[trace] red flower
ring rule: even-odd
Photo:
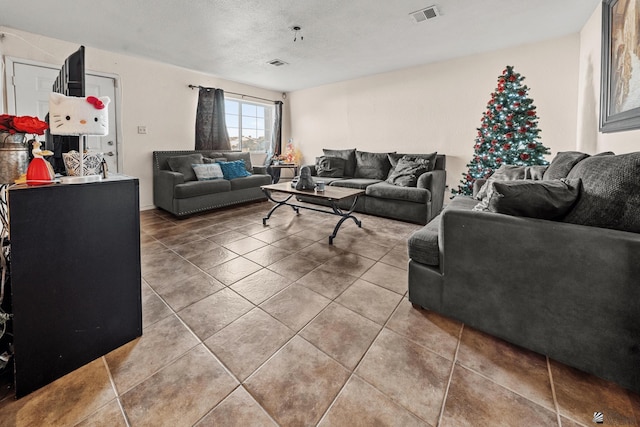
[[[18,117],[4,114],[5,115],[0,115],[0,131],[10,132],[10,134],[21,133],[28,133],[42,135],[48,127],[48,124],[40,120],[36,117],[26,116],[22,116]]]
[[[19,117],[15,117],[13,120],[13,125],[17,132],[22,132],[41,135],[45,133],[43,132],[48,128],[48,124],[40,120],[36,117],[26,116]]]
[[[509,78],[510,83],[511,82],[514,82],[516,79],[517,78],[513,75],[512,74]]]
[[[514,102],[513,106],[517,108],[518,107],[521,105],[520,102]]]
[[[512,120],[514,116],[513,114],[508,114],[510,115],[507,115],[506,119],[510,121]]]
[[[503,106],[501,105],[497,105],[496,108],[497,111],[501,111],[503,108]]]
[[[511,145],[509,144],[504,144],[503,147],[503,149],[507,151],[511,149]]]
[[[525,113],[529,116],[535,116],[536,114],[535,110],[530,110]]]
[[[492,153],[496,151],[495,150],[493,147],[488,150],[491,154]]]
[[[513,137],[513,133],[509,132],[510,133],[505,134],[505,136],[507,139],[511,139]]]
[[[527,153],[523,153],[520,155],[520,159],[522,159],[524,161],[528,160],[530,157],[531,156]]]
[[[530,143],[526,146],[530,149],[535,149],[536,147],[536,143],[532,143],[534,142]]]
[[[499,129],[499,125],[497,124],[496,123],[493,127],[493,130],[496,131]]]
[[[513,126],[513,122],[511,121],[507,121],[506,124],[507,127],[511,127]]]
[[[526,92],[522,90],[520,90],[519,92],[518,90],[518,95],[521,96],[525,96]]]
[[[497,163],[501,163],[503,161],[502,158],[498,158],[495,160]]]
[[[517,131],[520,133],[526,133],[527,130],[526,127],[522,127]]]
[[[491,142],[492,145],[496,145],[498,142],[497,140],[493,139]]]

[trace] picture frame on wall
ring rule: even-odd
[[[602,7],[602,44],[600,114],[600,131],[604,133],[640,129],[640,0],[603,0]]]

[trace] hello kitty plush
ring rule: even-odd
[[[107,106],[110,102],[110,98],[105,96],[98,98],[94,96],[82,97],[71,97],[56,93],[51,93],[49,100],[49,118],[51,135],[93,135],[104,136],[108,134],[108,110]]]

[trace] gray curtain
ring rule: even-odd
[[[271,175],[273,180],[277,182],[280,176],[280,169],[274,169],[270,167],[272,158],[281,154],[282,124],[282,111],[283,103],[280,101],[275,101],[273,130],[270,145],[267,150],[267,155],[265,161],[265,166],[267,166],[267,172]]]
[[[196,115],[195,146],[195,150],[231,150],[230,143],[225,121],[224,92],[222,89],[205,88],[201,87],[199,90],[199,95]]]

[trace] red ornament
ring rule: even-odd
[[[509,139],[513,138],[513,133],[509,132],[510,133],[505,134],[505,136],[508,140]]]
[[[499,87],[498,90],[498,92],[502,93],[504,90],[504,88],[503,87]]]
[[[505,83],[505,79],[503,78],[501,78],[498,80],[501,85],[503,85]]]
[[[503,147],[504,150],[507,151],[511,149],[511,145],[509,144],[504,144]]]
[[[530,142],[532,143],[528,143],[527,147],[530,149],[535,149],[536,147],[536,143]]]
[[[513,126],[513,122],[511,121],[507,121],[506,124],[507,127],[511,127]]]
[[[522,127],[520,128],[519,128],[518,132],[521,133],[526,133],[527,130],[526,127]]]
[[[520,90],[519,92],[518,90],[518,95],[521,96],[525,96],[526,92],[522,90]]]
[[[503,161],[502,158],[498,158],[494,161],[496,161],[496,163],[501,163]]]
[[[498,142],[497,140],[493,139],[491,142],[492,145],[496,145]]]
[[[512,120],[514,116],[513,114],[508,114],[510,115],[507,115],[506,119],[510,121]]]
[[[512,82],[516,81],[516,77],[513,75],[512,75],[509,77],[509,81]]]
[[[495,151],[495,150],[493,147],[488,150],[490,153],[494,153]]]
[[[499,124],[498,126],[497,124],[493,126],[493,130],[496,131],[499,129]]]
[[[501,105],[497,105],[496,108],[497,111],[501,111],[503,108],[503,106]]]
[[[530,110],[525,113],[529,116],[535,116],[536,114],[535,110]]]
[[[520,159],[524,160],[522,161],[527,161],[530,157],[531,156],[527,153],[523,153],[521,154],[520,155]]]
[[[513,106],[516,108],[520,107],[521,103],[519,102],[515,102],[514,101]]]

